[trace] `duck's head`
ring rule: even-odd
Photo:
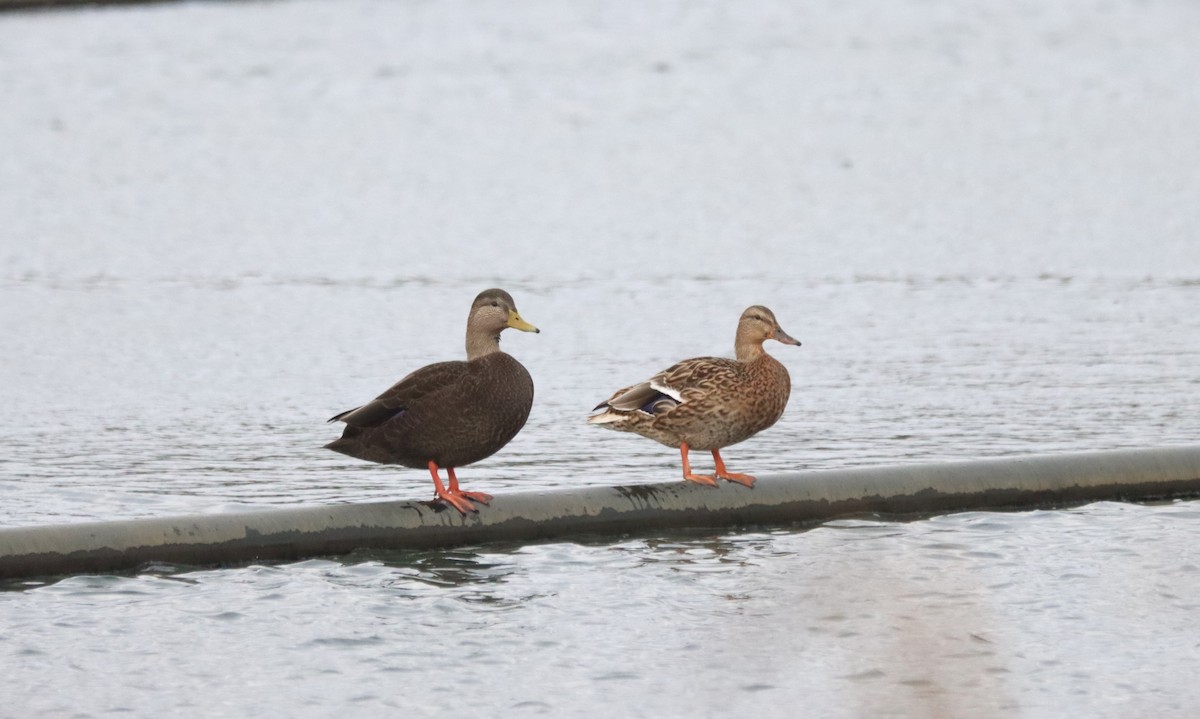
[[[781,343],[795,346],[802,344],[781,328],[773,312],[765,306],[755,305],[746,309],[742,314],[739,320],[735,345],[740,360],[747,351],[756,350],[760,353],[763,342],[769,339],[773,339]]]
[[[535,326],[522,319],[511,296],[504,290],[493,288],[480,293],[475,299],[470,310],[467,326],[467,351],[469,359],[499,349],[499,335],[505,329],[512,328],[527,332],[541,332]]]
[[[536,327],[522,319],[511,296],[504,290],[493,288],[480,293],[473,302],[469,316],[468,325],[496,334],[509,327],[528,332],[541,332]]]

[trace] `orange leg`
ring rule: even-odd
[[[752,487],[756,481],[755,477],[746,474],[732,473],[728,472],[718,450],[713,448],[712,453],[715,462],[716,470],[716,476],[725,480],[741,484],[747,487]]]
[[[708,486],[717,486],[716,480],[713,476],[692,474],[689,459],[689,448],[686,442],[681,442],[680,449],[683,467],[683,476],[685,480]]]
[[[480,492],[464,491],[460,489],[454,468],[447,468],[449,480],[449,493],[466,498],[472,501],[488,505],[493,498],[492,495]]]
[[[450,504],[462,514],[465,515],[469,512],[478,512],[467,499],[447,490],[443,485],[438,473],[438,466],[434,461],[429,461],[428,465],[435,487],[435,493],[438,498]]]

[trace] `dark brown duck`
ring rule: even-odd
[[[328,420],[347,423],[342,437],[324,447],[362,460],[430,470],[437,496],[463,513],[476,511],[471,502],[489,503],[491,495],[460,490],[454,469],[487,458],[505,446],[526,424],[535,391],[530,374],[519,362],[499,349],[500,332],[509,327],[528,332],[540,331],[520,317],[512,297],[501,289],[489,289],[476,296],[468,317],[466,335],[467,361],[438,362],[412,372],[368,404],[339,414]],[[444,487],[438,473],[439,467],[447,470],[449,486]]]

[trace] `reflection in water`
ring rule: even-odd
[[[1007,716],[1015,706],[1005,681],[1004,651],[998,657],[991,637],[997,625],[975,577],[941,565],[947,559],[940,549],[927,544],[911,548],[903,544],[890,551],[859,552],[853,574],[831,573],[821,591],[808,599],[830,612],[816,617],[822,624],[808,629],[834,644],[853,647],[855,660],[840,678],[854,686],[853,696],[858,716],[983,717]],[[932,550],[939,555],[927,572],[922,560]]]
[[[404,595],[415,597],[423,595],[426,589],[455,589],[458,597],[465,600],[499,604],[504,601],[497,590],[492,594],[494,588],[489,586],[503,583],[518,568],[512,563],[501,560],[502,555],[492,554],[485,555],[465,550],[444,550],[431,552],[365,552],[356,554],[373,557],[368,563],[390,568],[392,576],[386,584]]]

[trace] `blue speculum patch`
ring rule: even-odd
[[[666,411],[673,408],[679,404],[676,400],[665,394],[659,393],[657,396],[649,401],[640,408],[641,411],[651,415]]]

